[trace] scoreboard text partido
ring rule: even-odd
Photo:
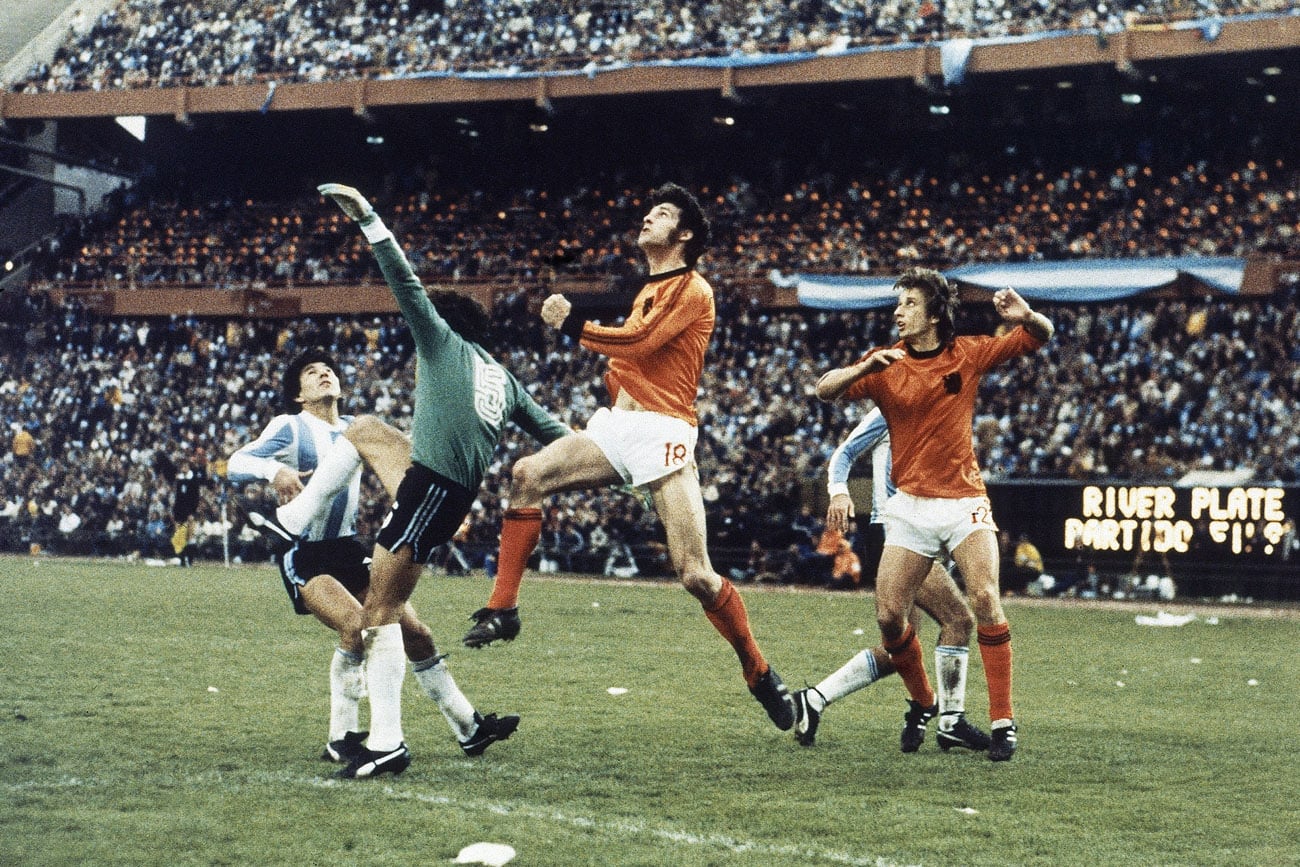
[[[1083,486],[1078,514],[1065,518],[1063,543],[1066,550],[1089,550],[1101,552],[1141,552],[1185,554],[1194,549],[1217,548],[1232,555],[1253,554],[1274,555],[1287,532],[1286,489],[1263,487],[1110,486]]]

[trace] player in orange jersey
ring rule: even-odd
[[[766,662],[752,634],[745,606],[732,584],[713,571],[706,545],[705,513],[694,455],[699,428],[694,403],[715,319],[712,286],[694,269],[709,240],[710,225],[695,197],[679,185],[667,184],[653,192],[636,242],[648,261],[648,276],[622,326],[600,326],[582,318],[563,295],[551,295],[542,303],[542,320],[609,359],[606,383],[614,406],[597,410],[583,432],[564,437],[513,465],[511,501],[503,520],[497,574],[488,605],[471,616],[477,622],[463,640],[468,647],[482,647],[496,640],[511,640],[519,633],[518,592],[526,562],[539,540],[542,501],[553,493],[628,483],[648,491],[665,529],[671,560],[685,589],[700,601],[709,620],[737,652],[748,687],[780,730],[789,730],[794,723],[794,703],[778,675]]]
[[[884,506],[886,537],[877,579],[877,616],[884,646],[911,695],[905,725],[923,729],[939,710],[925,670],[919,642],[908,620],[918,589],[937,559],[950,554],[963,575],[977,624],[978,642],[988,684],[991,726],[990,760],[1010,760],[1018,744],[1011,698],[1012,660],[1009,625],[1000,603],[997,529],[971,442],[974,408],[980,376],[1000,363],[1042,348],[1053,336],[1053,324],[1010,288],[997,291],[993,298],[994,308],[1011,329],[1000,336],[955,336],[955,317],[959,304],[956,288],[935,270],[912,268],[900,276],[894,318],[900,340],[893,347],[873,349],[851,365],[826,372],[816,385],[821,400],[870,398],[880,407],[890,430],[893,457],[892,478],[899,492]]]

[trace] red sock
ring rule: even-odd
[[[519,589],[527,562],[540,538],[542,518],[540,508],[507,509],[503,518],[497,566],[498,570],[487,606],[494,609],[509,609],[517,606]]]
[[[723,585],[712,607],[703,608],[706,616],[719,632],[734,648],[741,662],[744,678],[749,686],[753,687],[768,670],[768,666],[752,634],[745,606],[740,595],[729,580],[723,579]]]
[[[1014,717],[1011,697],[1012,687],[1012,649],[1009,622],[995,625],[978,627],[978,643],[988,688],[990,720],[1010,719]]]
[[[934,706],[936,699],[925,669],[920,644],[913,627],[909,624],[896,643],[883,645],[889,656],[897,672],[904,682],[911,698],[927,708]]]

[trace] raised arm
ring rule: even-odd
[[[318,193],[336,202],[346,215],[356,222],[369,243],[387,283],[395,298],[417,345],[427,350],[451,333],[451,329],[437,312],[390,230],[362,194],[354,188],[340,184],[330,183],[318,186]]]
[[[839,399],[852,384],[862,377],[885,368],[906,355],[903,349],[882,349],[871,353],[856,363],[829,371],[820,378],[816,385],[816,395],[821,400],[829,402]]]
[[[1025,300],[1011,288],[1006,288],[996,292],[993,297],[994,308],[1006,323],[1022,325],[1029,334],[1041,342],[1047,343],[1054,334],[1054,325],[1045,315],[1033,311]]]

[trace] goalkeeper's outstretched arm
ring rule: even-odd
[[[346,215],[358,224],[370,245],[386,281],[396,300],[418,348],[425,354],[433,353],[452,331],[433,305],[390,229],[386,226],[373,207],[357,189],[341,184],[328,183],[317,186],[318,193],[336,202]]]

